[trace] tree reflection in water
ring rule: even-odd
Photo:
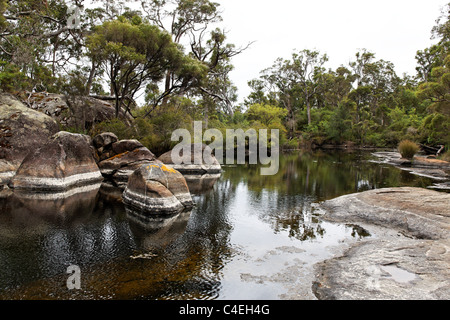
[[[188,180],[196,205],[192,211],[169,217],[139,220],[121,204],[121,191],[104,187],[57,199],[48,198],[45,194],[38,198],[13,194],[0,198],[0,299],[54,298],[65,299],[210,299],[221,297],[224,288],[236,286],[235,290],[242,290],[241,283],[231,279],[244,262],[248,268],[256,267],[257,263],[246,257],[241,250],[258,253],[271,240],[280,242],[271,244],[275,249],[293,241],[317,244],[324,238],[338,241],[343,235],[333,238],[328,224],[321,221],[320,216],[314,209],[314,203],[346,194],[382,187],[413,186],[425,187],[432,184],[432,180],[368,161],[371,157],[367,153],[327,152],[298,152],[281,156],[279,173],[272,176],[261,176],[257,165],[224,166],[221,177],[208,177],[202,180],[190,176]],[[64,285],[67,278],[66,267],[72,264],[80,265],[82,273],[82,291],[68,291]],[[365,230],[355,225],[348,225],[342,229],[346,236],[357,238],[369,236]]]

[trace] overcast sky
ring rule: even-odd
[[[293,0],[214,0],[220,4],[223,20],[222,25],[228,33],[228,41],[239,46],[255,41],[245,52],[233,58],[234,70],[231,77],[239,91],[239,103],[249,94],[250,90],[247,85],[247,81],[259,77],[260,71],[271,66],[277,57],[289,58],[295,50],[311,49],[325,53],[330,57],[326,67],[334,69],[341,65],[347,65],[358,50],[364,48],[376,54],[376,58],[393,62],[399,75],[406,73],[414,75],[416,66],[415,55],[417,51],[425,48],[436,42],[430,39],[432,28],[448,0],[380,0],[376,1],[348,0],[321,0],[317,1]]]

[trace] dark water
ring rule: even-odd
[[[271,176],[261,176],[257,165],[224,166],[224,171],[218,180],[193,180],[189,182],[196,206],[193,210],[176,216],[154,219],[145,225],[136,221],[131,213],[126,211],[120,201],[120,193],[97,186],[64,198],[53,195],[4,194],[0,201],[0,299],[255,299],[313,299],[310,288],[313,264],[329,257],[336,246],[345,241],[354,241],[371,235],[358,226],[332,224],[320,220],[320,215],[314,211],[314,203],[346,194],[375,188],[405,186],[427,187],[434,182],[429,178],[412,175],[406,171],[370,162],[371,154],[333,152],[295,153],[282,156],[278,174]],[[81,271],[81,290],[68,290],[66,282],[69,275],[65,272],[70,265],[78,265]]]

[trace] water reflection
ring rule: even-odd
[[[192,211],[187,211],[167,216],[163,215],[148,216],[144,219],[140,213],[126,207],[127,216],[130,222],[130,229],[134,237],[138,247],[145,252],[155,250],[161,250],[165,248],[177,239],[181,235],[185,232],[191,212]]]
[[[100,184],[76,188],[65,192],[51,193],[33,193],[25,191],[20,191],[12,192],[6,199],[2,199],[4,207],[0,216],[0,220],[7,220],[10,227],[21,228],[32,228],[38,225],[48,224],[55,225],[69,225],[81,220],[88,218],[96,204]]]
[[[218,174],[214,174],[192,175],[184,175],[185,178],[190,192],[191,192],[191,194],[197,195],[204,194],[209,192],[213,189],[214,185],[220,177],[221,175],[220,173]]]
[[[121,200],[121,191],[105,184],[98,189],[64,198],[38,198],[14,194],[0,199],[0,299],[56,298],[61,299],[156,299],[277,298],[282,289],[269,273],[280,272],[286,267],[299,268],[325,257],[325,248],[347,238],[359,239],[371,235],[357,225],[341,226],[323,222],[314,210],[314,203],[341,195],[375,188],[401,186],[428,186],[433,183],[432,179],[412,175],[404,171],[370,162],[367,153],[328,153],[290,153],[281,157],[279,172],[273,176],[260,176],[258,165],[225,166],[221,177],[192,177],[187,179],[196,205],[192,211],[168,217],[151,217],[143,219],[126,209]],[[80,266],[83,275],[81,291],[69,291],[65,288],[66,268],[73,263]]]

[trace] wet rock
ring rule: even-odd
[[[186,181],[181,173],[163,164],[156,162],[149,162],[142,165],[130,175],[127,185],[123,194],[124,203],[133,209],[145,214],[166,213],[176,213],[192,207],[193,203]]]
[[[162,163],[169,165],[175,169],[183,174],[204,174],[208,173],[210,174],[217,173],[221,173],[221,165],[212,153],[212,149],[204,144],[191,144],[185,148],[189,150],[188,154],[184,154],[184,150],[182,148],[179,154],[180,157],[183,157],[183,163],[179,164],[175,163],[174,159],[172,159],[172,154],[173,150],[165,153],[158,158]],[[211,160],[211,162],[205,161],[204,153],[207,153]]]
[[[51,118],[42,113],[32,110],[27,107],[12,95],[2,93],[0,96],[0,134],[0,186],[9,182],[15,172],[29,152],[34,150],[47,141],[47,139],[59,131],[58,124]]]
[[[355,244],[341,256],[327,260],[316,265],[316,281],[313,286],[314,293],[320,299],[450,299],[450,208],[449,210],[450,194],[426,189],[405,187],[373,190],[344,196],[321,203],[317,208],[323,212],[322,219],[337,222],[351,223],[362,225],[372,233],[373,237]],[[380,229],[397,231],[397,235],[384,236]]]
[[[96,204],[97,196],[101,183],[89,185],[70,189],[70,190],[59,192],[30,192],[26,190],[17,190],[12,193],[7,202],[7,208],[1,212],[5,214],[0,222],[3,225],[7,224],[17,229],[24,228],[32,228],[40,225],[45,226],[44,231],[48,224],[56,224],[67,225],[87,219],[91,216]]]
[[[136,241],[139,242],[139,247],[147,251],[160,249],[166,247],[172,243],[185,232],[191,212],[192,211],[186,211],[171,215],[151,215],[153,216],[138,214],[140,213],[126,207],[127,217],[130,223],[130,229],[135,237]]]
[[[16,189],[20,189],[42,191],[59,191],[90,184],[101,182],[103,178],[94,159],[89,136],[61,131],[50,138],[45,144],[28,154],[23,161],[10,183],[10,187]]]
[[[213,189],[214,185],[221,175],[222,174],[219,173],[215,174],[209,174],[197,175],[185,174],[184,176],[185,178],[191,194],[195,194],[198,195],[207,193]]]

